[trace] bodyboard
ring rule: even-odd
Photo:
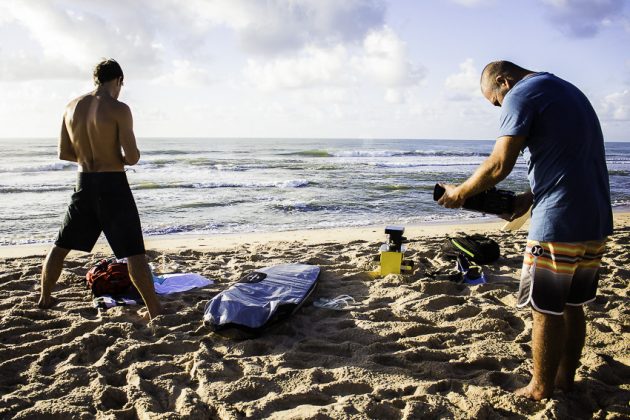
[[[251,333],[257,333],[278,320],[286,318],[298,310],[307,299],[315,288],[321,268],[312,265],[298,264],[284,264],[256,270],[248,274],[232,286],[213,297],[206,306],[203,319],[204,324],[217,332],[228,328],[236,328]]]
[[[530,206],[529,210],[519,217],[511,221],[506,222],[502,228],[501,227],[501,231],[515,231],[520,229],[527,221],[530,217],[532,209]]]

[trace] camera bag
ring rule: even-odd
[[[486,236],[479,234],[472,235],[461,235],[447,238],[443,244],[442,249],[447,257],[457,258],[458,254],[463,254],[468,258],[478,264],[485,264],[494,262],[500,257],[500,248],[497,242]]]

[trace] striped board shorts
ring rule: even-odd
[[[598,282],[602,256],[606,247],[606,239],[597,241],[577,242],[542,242],[528,240],[525,252],[518,296],[517,307],[523,307],[529,304],[539,312],[557,315],[562,315],[565,305],[580,306],[595,299]]]

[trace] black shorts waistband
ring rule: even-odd
[[[97,188],[99,189],[104,188],[108,189],[123,188],[129,188],[127,177],[125,172],[78,172],[77,175],[76,190]]]

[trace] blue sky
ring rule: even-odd
[[[549,71],[570,81],[585,92],[599,114],[607,141],[630,141],[630,3],[625,0],[437,0],[433,1],[329,0],[112,0],[106,1],[8,0],[0,2],[0,92],[0,137],[53,137],[58,134],[64,105],[73,98],[92,89],[91,67],[103,57],[117,58],[125,72],[125,85],[120,99],[132,107],[137,137],[253,137],[495,139],[499,112],[479,94],[479,73],[487,62],[505,58],[530,69]]]

